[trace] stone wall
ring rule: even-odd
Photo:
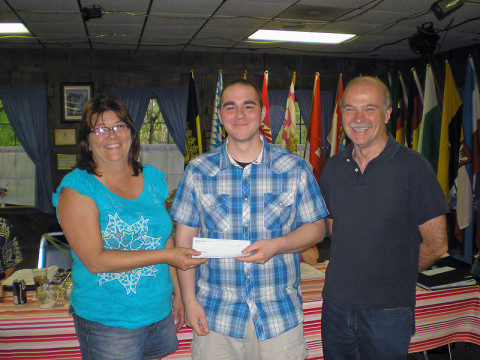
[[[56,171],[57,153],[75,153],[75,146],[54,146],[54,130],[79,127],[74,123],[61,123],[61,83],[93,83],[94,93],[108,93],[110,87],[187,87],[191,69],[194,71],[196,87],[200,90],[202,128],[206,131],[210,128],[218,70],[223,69],[224,83],[242,76],[247,70],[247,78],[261,87],[264,70],[269,70],[269,89],[288,89],[293,72],[296,71],[296,89],[312,89],[315,71],[321,73],[321,90],[336,91],[339,74],[343,73],[344,82],[357,74],[377,75],[385,80],[388,71],[396,72],[403,64],[390,61],[364,59],[298,56],[263,55],[234,53],[230,54],[185,52],[180,53],[152,51],[90,50],[12,50],[2,49],[0,59],[0,85],[46,85],[48,90],[48,108],[49,140],[52,150],[51,157],[53,186],[57,186],[64,175],[66,171]]]

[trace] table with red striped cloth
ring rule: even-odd
[[[52,309],[39,309],[33,299],[33,292],[28,292],[28,303],[24,305],[13,305],[12,294],[8,292],[3,303],[0,303],[0,359],[47,359],[64,360],[81,359],[72,319],[69,315],[66,306],[57,305]],[[480,289],[477,285],[459,288],[435,291],[426,291],[417,287],[416,326],[416,334],[412,339],[409,352],[418,352],[434,348],[452,342],[464,341],[480,344]],[[324,283],[323,277],[310,280],[303,280],[301,285],[304,302],[304,331],[309,353],[308,359],[323,359],[320,324],[322,303],[321,294]],[[193,332],[184,326],[178,334],[179,348],[176,352],[165,359],[190,359],[190,344]],[[326,264],[317,264],[317,268],[322,271],[326,269]]]

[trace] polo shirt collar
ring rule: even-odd
[[[385,147],[376,159],[387,161],[392,159],[399,149],[401,145],[394,139],[391,133],[388,133],[388,137],[387,142]],[[344,151],[340,153],[343,160],[352,159],[353,143],[350,143]]]

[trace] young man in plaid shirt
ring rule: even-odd
[[[305,359],[307,355],[302,326],[303,314],[300,287],[299,252],[324,239],[326,209],[316,181],[304,160],[279,146],[274,146],[266,142],[259,131],[265,112],[258,89],[248,81],[242,79],[231,82],[222,91],[219,117],[228,135],[224,145],[194,159],[190,162],[180,183],[172,206],[171,215],[176,222],[176,246],[192,247],[192,237],[221,239],[248,240],[251,244],[243,250],[245,257],[220,259],[212,259],[192,270],[178,271],[186,313],[186,323],[195,331],[191,349],[193,359],[260,360]]]

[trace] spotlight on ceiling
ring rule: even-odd
[[[427,54],[431,55],[435,50],[439,39],[439,35],[434,31],[432,22],[428,22],[423,24],[421,28],[417,27],[417,33],[408,38],[409,46],[415,53],[420,55]]]
[[[97,18],[101,18],[102,16],[102,10],[100,6],[96,5],[92,5],[92,6],[90,9],[86,7],[83,7],[82,10],[81,15],[82,13],[82,18],[84,21],[88,21],[90,19]]]
[[[467,0],[438,0],[430,8],[438,20],[441,20],[455,11],[461,7],[466,1]]]

